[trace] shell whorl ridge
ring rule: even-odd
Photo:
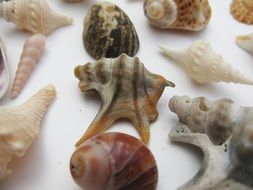
[[[247,35],[243,35],[237,36],[236,41],[237,45],[243,49],[251,53],[253,53],[253,33]]]
[[[148,143],[150,137],[149,130],[149,123],[157,118],[158,114],[156,109],[156,105],[166,86],[175,86],[174,84],[163,77],[159,75],[150,73],[144,66],[144,64],[136,57],[130,57],[123,53],[122,55],[114,59],[105,58],[101,59],[94,63],[88,63],[82,66],[77,66],[75,69],[75,76],[80,80],[79,85],[80,90],[83,92],[90,90],[94,90],[98,92],[101,98],[102,105],[96,117],[84,135],[77,144],[78,146],[85,140],[99,133],[103,132],[110,127],[113,122],[121,118],[126,118],[130,120],[138,131],[144,143]]]
[[[208,42],[199,40],[193,43],[190,47],[183,49],[177,49],[161,46],[160,47],[163,53],[168,57],[174,60],[178,63],[181,64],[186,71],[192,79],[199,83],[216,82],[230,82],[251,85],[253,85],[253,80],[245,75],[228,63],[219,55],[215,52],[213,50]]]
[[[23,51],[21,55],[17,70],[15,75],[13,84],[11,92],[11,97],[14,98],[18,96],[29,77],[34,68],[42,54],[45,48],[46,43],[46,39],[44,35],[40,34],[36,34],[26,40],[24,44]]]
[[[8,164],[12,158],[17,157],[23,156],[28,149],[36,138],[39,132],[40,123],[48,109],[56,94],[55,87],[52,85],[48,85],[39,91],[27,101],[23,104],[19,106],[15,107],[5,108],[4,107],[0,108],[0,163],[0,180],[6,177],[11,174],[11,170],[8,169]]]
[[[92,6],[85,17],[83,24],[83,43],[85,48],[89,54],[96,59],[103,58],[101,57],[114,58],[120,56],[123,52],[130,56],[134,56],[139,49],[139,41],[137,33],[131,21],[124,11],[117,6],[109,2],[100,2],[102,3],[97,3]]]
[[[149,149],[139,140],[129,135],[121,133],[103,133],[92,138],[82,143],[73,154],[70,163],[70,169],[73,179],[83,188],[91,190],[116,190],[120,189],[133,190],[155,190],[158,182],[158,171],[155,159]]]
[[[253,1],[251,0],[233,0],[232,5],[231,3],[230,11],[233,17],[240,22],[247,24],[253,24]]]
[[[204,29],[207,24],[208,24],[211,17],[211,9],[208,0],[144,0],[144,12],[150,23],[156,27],[166,29],[164,28],[180,29],[198,31]]]
[[[0,16],[4,18],[6,21],[15,23],[19,29],[25,29],[30,31],[35,34],[37,33],[41,33],[45,35],[49,34],[58,28],[62,26],[67,25],[72,23],[72,18],[66,15],[59,13],[55,11],[50,8],[45,0],[14,0],[0,3]]]

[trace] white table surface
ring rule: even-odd
[[[74,16],[74,25],[67,26],[56,31],[47,37],[47,44],[45,53],[34,70],[31,77],[18,98],[11,100],[9,90],[5,97],[0,101],[1,106],[19,105],[48,83],[53,83],[57,89],[57,97],[51,106],[42,123],[40,135],[24,157],[17,159],[13,165],[13,175],[0,182],[0,190],[76,190],[81,189],[73,182],[69,169],[69,163],[70,157],[75,149],[74,144],[81,136],[97,114],[101,103],[98,96],[83,95],[78,88],[78,80],[74,77],[73,70],[78,64],[84,64],[89,61],[94,62],[93,58],[89,56],[83,47],[82,38],[82,21],[90,6],[97,1],[91,0],[78,3],[68,3],[63,0],[49,0],[51,7]],[[196,40],[208,40],[215,51],[223,55],[225,59],[246,74],[253,77],[253,56],[235,46],[235,37],[239,34],[245,34],[253,32],[253,26],[242,24],[233,19],[229,11],[231,0],[211,0],[212,18],[206,29],[200,32],[191,32],[175,30],[158,30],[150,26],[143,13],[143,0],[110,0],[122,8],[128,15],[135,26],[140,39],[140,49],[137,55],[150,71],[162,75],[176,84],[176,88],[166,88],[158,103],[157,108],[160,114],[157,120],[150,125],[151,135],[149,146],[157,161],[159,172],[158,190],[173,190],[184,183],[195,175],[199,168],[202,160],[202,154],[197,148],[182,144],[174,144],[169,141],[168,134],[177,121],[177,117],[168,108],[169,99],[175,95],[188,95],[192,97],[203,96],[212,99],[217,99],[226,97],[230,98],[240,105],[253,106],[253,87],[251,86],[222,83],[199,85],[192,81],[186,74],[183,69],[163,56],[156,45],[161,44],[177,47],[186,47]],[[0,31],[4,36],[7,47],[10,75],[13,78],[25,39],[32,34],[20,31],[12,24],[0,19]],[[109,131],[115,131],[124,132],[139,137],[138,133],[133,127],[131,123],[124,120],[115,123]]]

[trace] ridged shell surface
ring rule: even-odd
[[[139,48],[139,39],[133,24],[132,23],[126,13],[117,6],[111,3],[107,2],[102,2],[93,5],[90,9],[86,16],[84,20],[83,27],[84,25],[83,34],[83,40],[84,46],[89,54],[96,59],[103,58],[101,57],[113,58],[117,57],[123,53],[125,53],[130,56],[134,56],[137,52]]]
[[[97,91],[101,98],[102,104],[100,109],[97,115],[83,136],[76,145],[78,146],[85,140],[99,133],[101,133],[108,129],[115,121],[121,118],[126,118],[130,120],[139,133],[143,142],[148,143],[150,136],[149,126],[150,122],[154,121],[158,116],[156,105],[166,86],[174,86],[174,84],[163,77],[159,75],[151,73],[145,68],[143,63],[136,57],[130,57],[124,54],[116,58],[103,58],[94,63],[88,63],[82,66],[77,66],[75,69],[75,76],[80,80],[79,87],[82,92],[93,90]]]
[[[53,85],[48,85],[42,89],[38,92],[22,105],[15,107],[8,107],[10,108],[2,107],[0,109],[0,180],[1,180],[10,175],[12,172],[8,167],[9,162],[14,158],[22,157],[26,152],[32,144],[38,135],[41,121],[48,109],[56,94],[55,89]]]
[[[204,29],[209,22],[211,15],[211,8],[209,4],[208,0],[144,0],[144,11],[145,15],[149,21],[152,25],[158,28],[167,29],[179,29],[197,31]]]
[[[252,177],[253,175],[253,127],[252,123],[253,113],[253,107],[244,107],[237,105],[231,100],[226,98],[215,101],[209,100],[204,97],[200,97],[192,99],[187,96],[174,96],[170,101],[169,106],[171,111],[176,113],[180,121],[171,131],[169,135],[172,141],[188,143],[199,147],[203,152],[203,162],[201,168],[194,178],[182,186],[177,189],[180,190],[253,190],[253,185]]]
[[[151,190],[155,190],[158,182],[158,171],[155,159],[149,149],[139,140],[129,135],[121,133],[105,133],[96,136],[82,143],[73,154],[70,163],[70,168],[72,176],[77,183],[83,188],[89,190]]]
[[[253,1],[251,0],[233,0],[233,1],[230,8],[231,13],[234,18],[240,22],[247,24],[253,24]]]

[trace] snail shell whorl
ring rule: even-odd
[[[79,146],[72,156],[70,163],[70,167],[71,173],[75,181],[83,188],[91,190],[104,190],[108,189],[113,190],[121,189],[142,190],[153,190],[156,188],[158,179],[158,173],[155,160],[149,149],[139,140],[131,136],[120,133],[105,133],[95,136],[95,137],[84,142]]]

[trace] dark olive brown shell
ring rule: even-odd
[[[137,52],[139,48],[139,42],[137,34],[135,29],[132,23],[126,14],[117,6],[111,3],[107,2],[101,2],[103,3],[98,3],[92,6],[84,20],[83,39],[84,46],[89,54],[96,59],[103,58],[101,57],[113,58],[117,57],[123,53],[125,53],[130,56],[134,56]]]
[[[82,143],[73,154],[70,163],[70,169],[73,179],[83,188],[89,190],[155,190],[158,182],[158,171],[156,162],[150,150],[138,139],[129,135],[121,133],[103,133],[92,138]]]

